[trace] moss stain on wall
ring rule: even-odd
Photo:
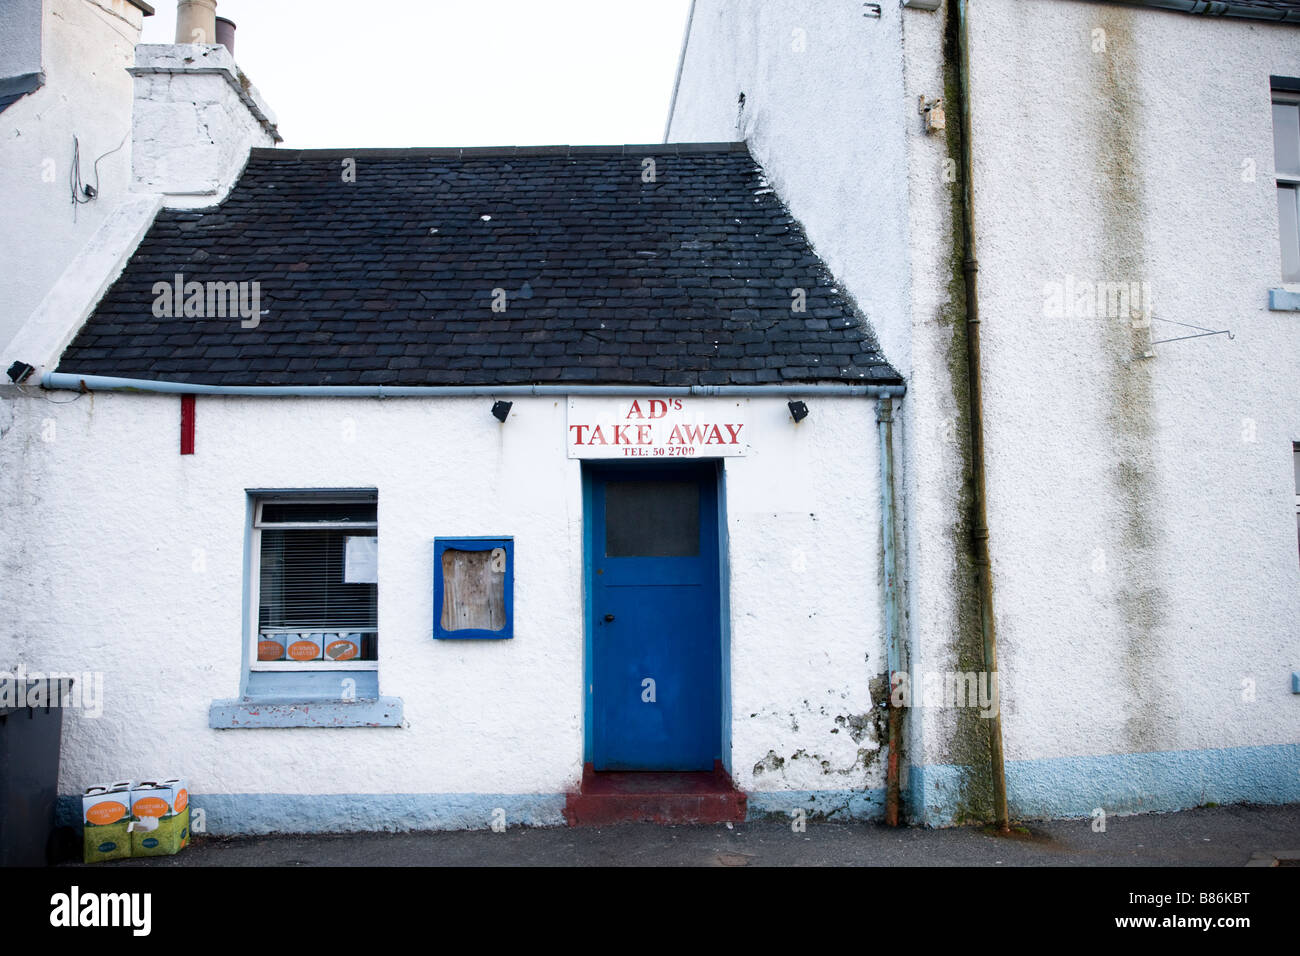
[[[1150,582],[1159,580],[1161,535],[1151,518],[1156,506],[1158,490],[1153,393],[1154,359],[1143,359],[1152,337],[1146,324],[1122,315],[1099,317],[1100,344],[1109,368],[1106,415],[1112,460],[1108,477],[1113,490],[1115,525],[1109,545],[1117,555],[1118,587],[1113,597],[1121,630],[1119,649],[1126,686],[1125,743],[1116,742],[1116,748],[1136,752],[1162,749],[1169,735],[1154,698],[1160,654],[1159,632],[1165,617],[1166,594]],[[1096,123],[1099,134],[1094,150],[1101,217],[1096,282],[1141,282],[1146,275],[1143,206],[1143,172],[1139,151],[1141,98],[1138,86],[1138,49],[1133,27],[1138,21],[1133,10],[1108,6],[1097,9],[1099,34],[1093,33]]]

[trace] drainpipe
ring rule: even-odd
[[[899,645],[898,560],[895,525],[893,426],[893,399],[882,396],[877,403],[877,420],[880,446],[881,520],[883,543],[884,609],[888,680],[888,744],[885,819],[888,826],[900,825],[900,784],[903,712],[901,708],[893,706],[892,696],[895,685],[895,675],[901,673]]]
[[[1283,8],[1279,5],[1265,6],[1258,3],[1231,2],[1231,0],[1133,0],[1138,5],[1153,7],[1186,13],[1281,22],[1300,22],[1300,9],[1290,8]]]
[[[958,90],[960,125],[960,154],[962,193],[963,268],[965,283],[970,434],[974,492],[972,523],[974,555],[978,581],[985,672],[989,681],[997,680],[997,646],[987,518],[982,389],[977,278],[978,269],[974,223],[968,20],[968,0],[956,0],[958,36]],[[995,821],[1001,831],[1009,832],[1001,723],[999,711],[990,717],[989,734]]]

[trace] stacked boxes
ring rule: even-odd
[[[130,819],[130,781],[123,781],[105,785],[93,785],[85,790],[83,797],[83,858],[88,863],[131,857]]]
[[[171,855],[188,846],[190,834],[190,815],[188,792],[183,779],[174,778],[161,781],[141,781],[133,786],[129,781],[88,787],[83,797],[83,858],[88,863],[138,856]]]

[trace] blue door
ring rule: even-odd
[[[592,762],[595,770],[712,770],[721,752],[721,658],[716,467],[710,464],[699,468],[589,469],[587,582],[591,628]]]

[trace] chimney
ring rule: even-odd
[[[225,45],[217,44],[216,0],[178,0],[177,44],[140,44],[135,47],[135,65],[127,70],[134,78],[131,188],[137,192],[161,194],[166,205],[173,207],[199,207],[215,205],[222,201],[246,164],[251,147],[270,147],[282,142],[272,111],[232,57],[233,23],[230,27],[231,40]]]
[[[212,44],[217,42],[216,21],[216,0],[178,0],[175,43],[180,44]]]
[[[223,17],[216,17],[216,42],[221,45],[225,46],[232,55],[234,54],[234,47],[236,24],[232,21]]]

